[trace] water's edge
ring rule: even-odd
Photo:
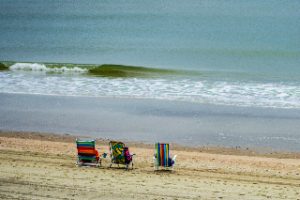
[[[0,109],[0,130],[48,132],[57,133],[68,133],[80,135],[88,135],[102,138],[119,139],[147,142],[155,142],[159,141],[172,142],[188,146],[208,145],[233,147],[240,146],[252,148],[256,147],[290,151],[300,151],[300,122],[299,109],[250,108],[229,106],[221,106],[157,100],[144,100],[120,98],[67,97],[61,96],[8,94],[0,93],[1,102]]]

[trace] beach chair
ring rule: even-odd
[[[154,160],[154,166],[155,170],[163,169],[168,170],[172,170],[175,164],[177,155],[176,155],[172,158],[170,157],[169,144],[163,143],[156,143],[155,146],[155,153],[153,158]]]
[[[130,154],[128,147],[127,148],[123,142],[114,141],[110,141],[109,144],[111,160],[110,168],[113,164],[117,164],[119,168],[119,165],[125,165],[126,170],[127,169],[129,169],[130,164],[131,164],[133,170],[133,156],[136,154]]]
[[[78,154],[77,165],[80,166],[101,166],[101,160],[98,152],[95,147],[95,140],[80,140],[76,139],[77,149]]]

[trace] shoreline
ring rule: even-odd
[[[279,151],[271,150],[266,151],[258,149],[253,149],[246,147],[239,147],[233,148],[235,147],[215,146],[207,146],[191,147],[174,143],[170,143],[173,150],[178,151],[194,152],[214,154],[225,155],[241,156],[258,157],[275,158],[282,159],[300,159],[300,152]],[[94,138],[90,136],[84,136],[68,134],[69,133],[62,134],[52,133],[38,132],[34,132],[14,131],[0,130],[0,137],[11,138],[27,139],[41,141],[56,142],[71,143],[75,143],[76,138],[80,138],[95,139],[97,144],[103,146],[108,145],[109,141],[113,140],[108,139]],[[132,141],[120,140],[127,144],[127,145],[135,148],[139,148],[150,149],[154,148],[154,144],[145,143],[141,141]]]
[[[101,168],[76,167],[76,145],[74,141],[75,137],[71,135],[64,135],[16,132],[2,132],[0,134],[0,191],[0,197],[4,199],[20,198],[27,199],[109,199],[205,199],[299,199],[300,183],[300,164],[299,153],[293,158],[284,154],[261,155],[261,154],[249,155],[245,154],[239,155],[240,150],[230,150],[231,154],[221,149],[214,149],[188,148],[171,144],[170,152],[177,155],[177,161],[173,171],[154,171],[152,157],[154,150],[154,146],[141,143],[132,143],[128,144],[130,151],[138,155],[134,158],[134,169],[127,171],[122,167],[109,168],[109,159],[103,159]],[[102,152],[108,152],[108,140],[98,140],[95,147]]]

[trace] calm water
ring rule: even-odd
[[[300,11],[300,1],[294,0],[280,1],[276,0],[264,1],[257,0],[249,1],[240,0],[226,1],[173,0],[157,1],[142,0],[136,1],[132,0],[88,1],[53,0],[49,1],[29,0],[0,0],[0,45],[1,51],[0,60],[85,63],[114,63],[129,64],[156,67],[205,70],[212,71],[242,72],[250,76],[283,79],[299,79],[300,75]]]

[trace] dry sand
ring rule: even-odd
[[[103,160],[103,166],[99,168],[87,167],[79,167],[75,166],[76,158],[76,147],[72,136],[61,136],[50,134],[0,132],[0,199],[142,199],[268,199],[300,199],[300,153],[259,153],[248,150],[224,148],[196,148],[192,149],[171,145],[171,152],[178,155],[174,171],[154,171],[152,157],[154,150],[152,145],[133,143],[128,145],[131,151],[138,155],[134,158],[135,169],[127,171],[122,168],[108,168],[109,162],[108,158]],[[108,141],[97,141],[99,152],[108,152]]]

